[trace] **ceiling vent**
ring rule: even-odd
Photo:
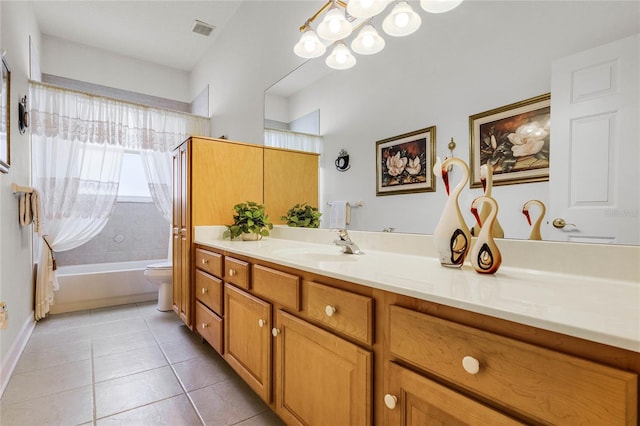
[[[195,20],[193,25],[192,32],[206,36],[209,36],[215,27],[214,26],[198,20]]]

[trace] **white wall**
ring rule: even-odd
[[[40,35],[30,4],[25,2],[8,2],[4,1],[0,3],[1,15],[1,47],[7,51],[6,58],[11,70],[10,122],[11,126],[10,143],[10,169],[8,174],[0,174],[0,299],[6,303],[9,316],[8,328],[0,331],[0,385],[6,384],[8,365],[19,355],[21,332],[32,320],[33,305],[32,274],[32,227],[21,228],[18,223],[18,198],[11,192],[11,183],[15,182],[22,185],[30,185],[31,155],[28,132],[20,136],[17,127],[18,99],[28,93],[29,45],[29,34],[38,42]]]
[[[430,15],[419,10],[424,21],[417,33],[401,39],[386,37],[387,45],[384,51],[371,57],[357,56],[358,64],[350,70],[333,72],[290,100],[291,115],[296,116],[321,108],[321,130],[325,144],[323,195],[324,200],[364,200],[365,206],[353,211],[351,229],[380,230],[389,226],[400,232],[432,233],[441,213],[446,195],[441,181],[437,182],[437,192],[375,197],[375,141],[435,125],[437,129],[437,156],[448,156],[447,144],[452,136],[457,144],[455,155],[469,161],[469,116],[478,113],[549,92],[551,63],[554,59],[639,32],[639,7],[637,2],[511,2],[467,1],[454,11],[439,15]],[[523,203],[531,198],[548,202],[548,182],[495,187],[493,194],[500,204],[500,219],[507,237],[527,238],[530,230],[521,211]],[[468,185],[459,200],[469,224],[473,223],[469,208],[471,200],[482,193],[481,189],[469,190]],[[350,153],[351,170],[343,173],[336,171],[332,163],[342,147]],[[322,206],[326,218],[329,214],[326,206]]]
[[[189,89],[190,85],[188,72],[159,65],[112,53],[99,49],[49,36],[43,36],[39,50],[41,54],[41,69],[44,73],[153,96],[189,103],[199,94],[203,86],[191,97]]]
[[[211,135],[215,137],[224,135],[233,140],[259,144],[263,144],[264,90],[302,63],[302,59],[293,54],[293,46],[299,38],[298,28],[324,2],[312,1],[249,1],[244,3],[218,36],[216,43],[207,53],[191,74],[191,95],[194,96],[205,84],[210,84],[210,113],[212,117],[212,128]]]

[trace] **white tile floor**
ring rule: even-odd
[[[231,369],[214,350],[186,328],[173,312],[158,312],[153,302],[49,316],[38,323],[0,401],[0,422],[1,426],[88,425],[102,426],[109,425],[166,425],[177,426],[206,425],[279,426],[283,424]]]

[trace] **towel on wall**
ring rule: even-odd
[[[22,227],[27,226],[32,223],[31,195],[30,193],[24,193],[20,195],[19,202],[19,222]]]
[[[19,222],[22,227],[27,226],[32,223],[34,224],[34,232],[39,233],[40,231],[40,220],[41,208],[40,199],[38,191],[35,190],[31,193],[22,193],[19,200]]]
[[[329,229],[346,229],[347,221],[347,215],[348,203],[345,201],[332,201],[330,204],[331,208],[330,213],[330,218]]]

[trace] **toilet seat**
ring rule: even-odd
[[[145,269],[159,270],[168,269],[172,269],[172,263],[169,261],[163,261],[165,262],[161,262],[147,265]]]
[[[172,265],[170,261],[161,262],[152,264],[146,266],[144,273],[145,276],[150,277],[160,277],[158,278],[167,277],[172,277]]]

